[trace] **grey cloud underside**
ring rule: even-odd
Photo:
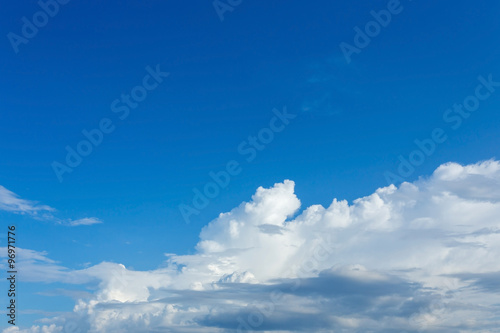
[[[235,297],[239,300],[244,299],[255,304],[238,309],[224,309],[221,314],[204,316],[197,321],[201,326],[222,327],[232,331],[240,325],[238,318],[248,319],[254,316],[263,318],[261,325],[251,327],[256,331],[276,330],[307,331],[313,329],[324,329],[341,328],[336,317],[341,316],[352,316],[370,318],[376,321],[384,317],[393,317],[407,320],[415,313],[428,306],[430,300],[427,294],[420,291],[418,285],[406,282],[394,277],[390,278],[386,281],[362,281],[339,275],[330,271],[320,273],[320,277],[301,279],[287,279],[281,283],[270,285],[230,285],[231,293],[222,295],[221,299],[227,300]],[[269,296],[272,292],[283,292],[282,299],[278,302],[272,303]],[[299,304],[308,310],[306,314],[303,310]],[[295,310],[288,305],[294,303]]]
[[[270,284],[251,284],[241,283],[219,284],[220,289],[207,291],[160,289],[152,293],[148,304],[175,305],[186,310],[192,307],[210,306],[210,313],[193,317],[190,322],[178,327],[149,326],[150,332],[206,332],[216,328],[226,332],[236,332],[244,321],[252,331],[262,331],[317,332],[335,329],[346,329],[345,323],[337,317],[347,317],[362,318],[371,328],[370,332],[422,332],[417,329],[411,329],[408,324],[415,315],[433,309],[436,303],[443,302],[443,298],[433,291],[417,283],[406,281],[396,276],[384,276],[382,281],[364,281],[344,276],[332,270],[324,270],[318,277],[298,279],[283,279]],[[133,313],[142,311],[144,303],[110,303],[97,305],[93,311],[129,311]],[[439,327],[425,330],[431,332],[453,332],[457,329],[467,329],[467,325],[460,325],[453,327]],[[474,311],[474,308],[458,302],[454,304],[446,304],[447,309]],[[273,292],[281,295],[278,301],[271,301],[270,296]],[[352,328],[349,332],[366,332]],[[495,327],[484,323],[484,327]],[[136,327],[138,333],[141,327]]]

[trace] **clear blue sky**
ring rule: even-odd
[[[397,173],[399,154],[406,158],[416,147],[414,140],[430,138],[433,128],[444,128],[448,137],[406,180],[411,181],[430,174],[441,164],[450,161],[466,164],[497,157],[500,138],[500,89],[483,102],[455,131],[443,118],[445,111],[474,93],[480,75],[500,81],[499,2],[474,3],[467,1],[401,1],[402,11],[347,63],[338,44],[345,42],[354,46],[355,26],[362,27],[373,18],[369,12],[387,8],[387,1],[285,1],[267,2],[243,1],[220,19],[211,1],[69,1],[25,44],[19,44],[16,54],[8,37],[9,31],[22,36],[23,17],[31,18],[40,8],[36,1],[4,2],[0,27],[3,33],[0,90],[0,184],[22,198],[55,208],[50,219],[0,210],[1,225],[16,224],[19,235],[18,246],[41,252],[71,270],[110,261],[139,270],[156,269],[165,259],[164,253],[193,254],[202,226],[251,197],[257,188],[290,179],[296,182],[295,192],[305,208],[313,204],[329,205],[333,197],[352,201],[387,185],[385,172]],[[191,204],[194,188],[202,189],[210,179],[209,172],[223,171],[228,161],[239,160],[242,171],[187,224],[179,211],[179,204]],[[103,136],[103,142],[60,182],[51,166],[54,161],[65,162],[67,145],[74,148],[85,138],[81,131],[97,128],[102,118],[109,118],[117,129]],[[142,83],[148,67],[170,73],[123,121],[110,108],[111,103]],[[238,151],[238,145],[268,126],[274,115],[273,108],[297,115],[250,163]],[[64,297],[45,298],[35,293],[45,288],[54,290],[54,286],[26,284],[23,300],[32,307],[52,311],[71,311],[74,303]],[[67,227],[65,221],[93,217],[103,223]],[[26,325],[43,315],[25,315]]]

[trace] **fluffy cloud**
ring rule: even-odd
[[[431,177],[412,183],[404,183],[398,188],[391,185],[350,203],[334,199],[329,207],[314,205],[300,211],[300,202],[294,193],[294,182],[285,181],[267,189],[259,188],[249,202],[245,202],[229,212],[221,214],[201,231],[196,255],[169,255],[163,268],[151,271],[133,271],[119,264],[105,262],[82,270],[71,271],[59,266],[42,254],[30,252],[31,266],[25,270],[37,270],[38,279],[88,285],[95,284],[96,290],[90,297],[79,299],[72,314],[47,319],[46,326],[31,329],[68,332],[243,332],[247,331],[316,332],[336,330],[347,332],[489,332],[500,326],[500,260],[500,163],[495,160],[466,166],[450,163],[440,166]],[[45,271],[39,267],[51,267]]]

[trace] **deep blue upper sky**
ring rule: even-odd
[[[47,253],[68,267],[114,260],[141,270],[155,268],[166,252],[191,253],[201,226],[250,197],[258,186],[268,187],[285,179],[294,180],[303,205],[329,204],[334,197],[350,200],[372,193],[376,188],[387,185],[385,171],[397,172],[399,154],[406,157],[416,148],[413,140],[429,138],[433,128],[442,127],[449,136],[406,180],[414,180],[448,161],[467,163],[498,157],[500,114],[500,90],[492,95],[455,131],[443,119],[443,112],[473,93],[480,75],[500,80],[498,2],[474,3],[467,1],[401,1],[402,10],[348,65],[339,49],[340,42],[353,43],[355,25],[362,27],[371,20],[370,11],[386,8],[387,1],[243,2],[220,20],[211,1],[72,1],[62,6],[55,17],[15,53],[6,35],[10,32],[21,34],[23,15],[30,19],[40,8],[35,1],[4,2],[0,24],[4,37],[1,48],[0,184],[21,196],[57,208],[60,218],[98,217],[104,224],[72,228],[2,212],[0,219],[18,223],[22,246]],[[179,212],[178,205],[191,203],[194,187],[201,188],[210,180],[208,173],[223,170],[228,160],[241,160],[242,172],[187,225]],[[74,148],[84,137],[81,130],[97,128],[102,117],[111,119],[117,128],[60,183],[51,166],[53,161],[64,162],[67,144]],[[111,111],[110,103],[143,82],[147,65],[171,73],[124,121]],[[298,116],[248,164],[237,150],[240,143],[269,125],[273,108],[284,109]]]

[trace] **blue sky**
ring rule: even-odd
[[[419,177],[428,177],[442,164],[450,162],[467,165],[498,158],[500,114],[500,88],[485,81],[500,82],[498,2],[442,1],[436,4],[416,0],[356,2],[345,1],[285,2],[238,2],[219,16],[212,2],[111,1],[90,3],[73,0],[59,6],[58,12],[23,43],[12,42],[12,33],[22,37],[24,23],[42,10],[37,1],[6,2],[0,26],[5,37],[0,45],[2,57],[0,144],[0,215],[3,243],[7,225],[16,224],[20,247],[44,255],[35,265],[58,265],[65,272],[75,272],[104,263],[123,264],[127,269],[145,272],[167,267],[165,252],[192,256],[214,248],[199,246],[201,230],[221,214],[249,201],[260,186],[272,192],[276,184],[293,179],[301,207],[285,209],[288,219],[298,218],[310,205],[330,206],[334,197],[351,203],[388,185],[387,172],[397,175],[401,157],[408,160],[411,153],[419,149],[414,140],[429,140],[435,128],[441,128],[447,140],[437,143],[421,164],[399,181],[419,182]],[[65,283],[68,279],[26,277],[21,296],[23,310],[42,310],[19,315],[19,324],[26,328],[49,316],[43,312],[72,311],[76,301],[67,296],[46,296],[55,290],[79,290],[94,293],[101,275],[93,281]],[[228,161],[237,161],[241,169],[187,224],[179,205],[193,205],[194,189],[203,189],[211,180],[209,173],[225,170]],[[54,161],[64,164],[68,146],[74,150],[85,137],[82,131],[99,128],[104,118],[114,127],[79,165],[59,179],[53,169]],[[339,44],[355,45],[355,27],[363,28],[374,19],[371,11],[387,10],[391,6],[398,6],[389,23],[348,61]],[[284,110],[293,116],[272,137],[251,161],[237,148],[267,128]],[[122,120],[110,105],[146,82],[158,83]],[[476,110],[458,123],[444,118],[447,110],[475,95],[477,86],[489,97],[482,99]],[[221,319],[199,321],[199,326],[224,327]],[[306,278],[336,277],[342,270]],[[155,81],[151,71],[170,73]],[[405,285],[399,278],[390,282]]]

